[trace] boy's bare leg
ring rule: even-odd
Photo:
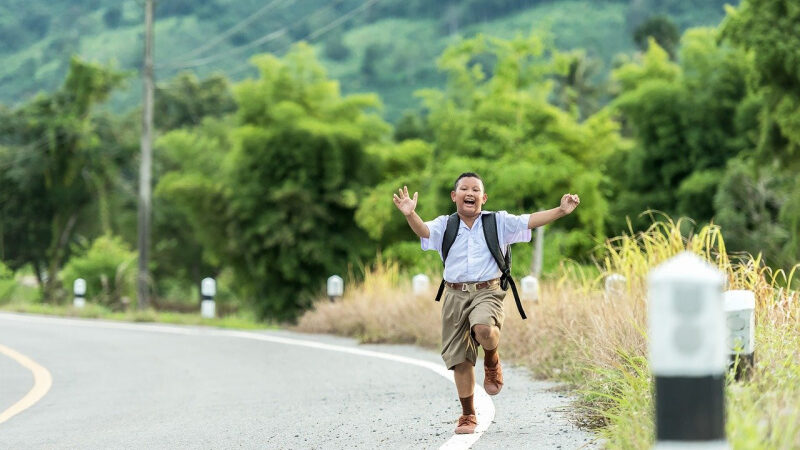
[[[496,395],[502,389],[503,383],[502,371],[497,350],[499,345],[500,333],[499,327],[480,324],[473,326],[473,331],[476,339],[484,349],[485,354],[484,363],[485,376],[484,383],[484,388],[489,395]]]
[[[475,378],[473,365],[468,360],[455,366],[454,371],[455,384],[458,392],[459,398],[466,398],[472,396],[474,392]]]
[[[458,425],[455,431],[456,434],[469,434],[473,433],[477,425],[477,421],[473,402],[475,378],[473,365],[470,362],[466,361],[459,364],[454,367],[454,376],[455,382],[462,408],[462,414],[459,418]]]

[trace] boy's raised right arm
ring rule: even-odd
[[[426,224],[422,220],[415,211],[417,203],[418,193],[414,193],[413,198],[409,195],[407,187],[405,185],[403,189],[399,189],[399,194],[393,194],[393,200],[398,209],[403,213],[411,229],[421,238],[430,238],[430,231]]]

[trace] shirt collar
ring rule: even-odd
[[[481,214],[481,218],[476,220],[473,224],[473,231],[477,227],[482,227],[482,216],[487,214],[491,214],[493,212],[491,211],[482,211]],[[469,229],[461,218],[459,218],[459,224],[460,222],[459,228],[463,228],[469,230],[471,230]]]

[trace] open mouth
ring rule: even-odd
[[[464,202],[465,206],[466,205],[474,206],[475,204],[475,200],[473,199],[465,199]]]

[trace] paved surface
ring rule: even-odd
[[[319,349],[300,347],[230,336],[217,329],[169,326],[176,333],[152,332],[159,326],[48,318],[0,313],[0,343],[24,354],[49,370],[54,380],[50,392],[35,405],[0,425],[0,448],[376,448],[437,448],[450,438],[460,409],[453,384],[431,370],[391,361]],[[493,399],[496,411],[495,421],[472,448],[580,448],[593,438],[569,425],[564,414],[553,410],[565,407],[569,400],[551,389],[551,384],[532,381],[524,371],[506,368],[504,391]],[[438,354],[410,346],[358,345],[351,339],[273,331],[260,334],[377,351],[441,363]],[[34,380],[28,370],[0,354],[0,413],[29,391]]]

